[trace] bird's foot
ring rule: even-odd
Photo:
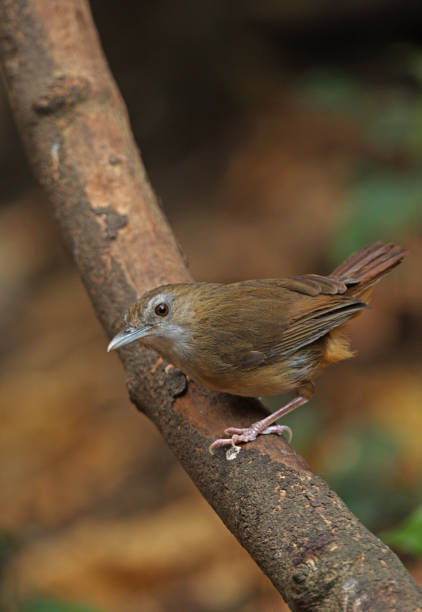
[[[231,437],[217,439],[210,445],[209,450],[212,455],[215,448],[222,446],[230,445],[231,447],[226,454],[227,459],[234,459],[240,451],[239,443],[247,443],[256,439],[259,434],[274,434],[281,435],[287,430],[289,443],[291,442],[292,436],[292,432],[289,426],[273,424],[280,418],[284,416],[299,406],[307,402],[309,398],[304,396],[297,396],[279,409],[266,417],[254,423],[249,428],[229,428],[225,430],[225,434]]]
[[[291,442],[292,434],[290,427],[283,425],[271,425],[262,429],[257,425],[261,424],[258,422],[247,428],[236,428],[232,427],[228,428],[223,432],[230,437],[217,439],[209,446],[209,452],[213,455],[215,448],[222,446],[230,445],[232,448],[227,451],[226,455],[227,459],[234,459],[242,448],[237,444],[242,443],[247,443],[256,439],[259,434],[274,434],[281,435],[286,431],[288,434],[288,441]]]

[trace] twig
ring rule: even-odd
[[[109,336],[116,332],[123,313],[139,294],[162,283],[190,280],[180,251],[152,192],[130,130],[126,109],[104,59],[86,0],[1,0],[0,5],[0,40],[3,70],[12,108],[35,174],[51,200],[61,228],[98,315]],[[136,345],[121,351],[132,401],[154,421],[186,471],[231,531],[245,547],[294,610],[422,610],[421,593],[396,556],[382,542],[364,528],[332,491],[281,438],[263,436],[240,453],[236,461],[227,462],[223,451],[211,457],[206,447],[229,423],[247,424],[262,415],[257,402],[209,392],[190,382],[187,392],[185,377],[158,360],[156,354]]]

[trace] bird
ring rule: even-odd
[[[369,300],[375,284],[407,255],[407,251],[392,243],[374,242],[352,254],[329,275],[305,274],[296,276],[225,283],[194,282],[162,285],[147,292],[131,306],[125,316],[123,328],[111,339],[107,350],[112,351],[137,340],[154,349],[190,379],[211,389],[237,395],[255,397],[271,396],[293,390],[295,397],[273,413],[247,427],[228,427],[224,433],[226,437],[218,438],[208,447],[212,454],[216,448],[229,445],[237,454],[242,446],[254,440],[261,434],[288,434],[290,443],[292,435],[290,427],[274,422],[310,400],[314,392],[316,378],[329,365],[354,356],[349,340],[344,334],[344,325],[369,307]]]

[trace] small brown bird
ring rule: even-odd
[[[231,437],[218,439],[210,446],[210,451],[219,446],[231,445],[238,451],[237,443],[251,442],[260,434],[291,432],[287,426],[274,425],[275,421],[309,400],[314,390],[313,381],[327,365],[353,356],[348,340],[343,336],[344,323],[365,309],[374,284],[405,257],[406,251],[395,245],[376,242],[354,253],[328,276],[312,274],[285,278],[247,281],[227,284],[208,283],[172,284],[161,286],[145,294],[131,308],[125,317],[125,328],[113,338],[108,347],[109,351],[137,340],[157,350],[161,355],[194,380],[208,387],[233,394],[257,397],[275,395],[287,390],[296,390],[297,396],[278,410],[247,428],[227,428],[224,433]]]

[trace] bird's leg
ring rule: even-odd
[[[272,425],[275,421],[289,413],[299,406],[305,404],[310,398],[311,394],[305,392],[303,395],[299,395],[280,408],[263,419],[256,422],[247,428],[227,428],[224,433],[232,437],[226,438],[221,438],[214,441],[209,448],[210,453],[213,454],[214,449],[221,446],[230,445],[235,446],[239,443],[246,443],[255,440],[258,435],[263,434],[269,434],[274,433],[280,435],[285,431],[288,431],[290,443],[292,436],[292,430],[286,425]]]

